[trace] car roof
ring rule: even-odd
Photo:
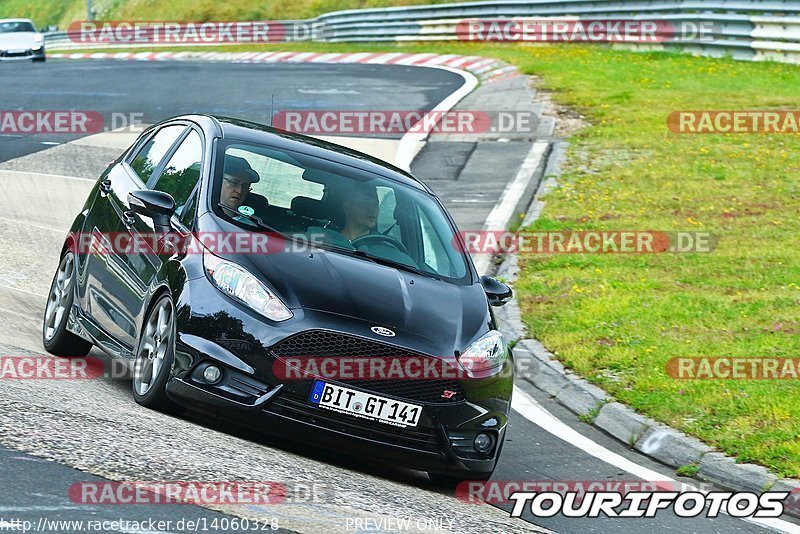
[[[219,125],[224,139],[231,139],[258,144],[264,144],[284,149],[297,151],[327,159],[379,175],[427,192],[433,193],[425,184],[407,172],[395,166],[362,152],[312,137],[285,131],[262,124],[246,120],[214,115],[199,115],[199,117],[211,118]],[[198,115],[184,117],[190,120],[197,119]]]

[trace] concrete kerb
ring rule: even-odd
[[[784,502],[788,514],[798,517],[800,517],[800,480],[796,479],[781,479],[776,481],[770,489],[770,491],[777,492],[790,492],[791,494]]]
[[[469,56],[428,54],[399,53],[395,54],[379,53],[335,53],[313,52],[237,52],[167,51],[159,52],[144,50],[140,52],[51,53],[47,56],[51,59],[72,60],[160,61],[186,61],[225,62],[251,64],[256,63],[324,63],[328,64],[347,63],[411,66],[436,68],[448,67],[468,72],[475,76],[483,83],[490,83],[506,78],[520,75],[517,68],[498,59],[479,56]],[[147,47],[158,49],[153,44]],[[487,64],[493,68],[487,69]]]
[[[765,467],[752,464],[737,464],[734,459],[719,452],[711,452],[704,455],[700,462],[697,477],[702,480],[714,483],[731,490],[744,490],[756,492],[762,492],[771,489],[779,477],[769,473]]]
[[[735,459],[713,449],[699,440],[640,414],[613,399],[601,389],[566,369],[547,348],[527,334],[516,299],[512,299],[506,306],[498,309],[496,316],[502,332],[515,343],[513,348],[515,360],[522,360],[525,364],[516,366],[530,371],[521,378],[553,397],[561,404],[588,422],[632,448],[663,464],[676,469],[692,465],[696,470],[695,478],[734,491],[785,491],[794,492],[785,502],[785,514],[800,518],[800,480],[780,478],[761,465],[737,463]],[[557,186],[557,177],[560,173],[568,143],[562,140],[555,140],[541,181],[523,219],[522,227],[527,227],[539,217],[545,204],[541,197]],[[496,272],[496,276],[511,284],[516,280],[519,270],[517,255],[509,255],[503,259]]]
[[[646,422],[647,428],[635,442],[633,448],[667,465],[677,468],[699,464],[704,456],[713,450],[695,438],[689,436],[677,431],[666,425],[661,424],[647,418],[643,418]],[[623,413],[619,415],[625,418],[642,417],[626,406]]]

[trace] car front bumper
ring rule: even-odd
[[[0,50],[0,61],[14,61],[37,60],[45,59],[45,48],[42,47],[38,49],[28,49],[6,50]]]
[[[272,327],[220,293],[204,278],[189,282],[178,305],[178,338],[173,374],[167,385],[167,392],[176,403],[222,419],[236,422],[256,431],[288,437],[310,444],[408,467],[461,477],[489,473],[494,469],[505,435],[513,386],[511,358],[500,374],[480,379],[459,380],[459,397],[451,401],[406,397],[360,386],[359,381],[333,381],[348,387],[424,406],[416,428],[400,428],[319,408],[308,401],[313,380],[283,380],[273,374],[274,355],[271,349],[293,335],[322,330],[344,335],[364,330],[362,326],[353,327],[354,319],[310,310],[295,310],[295,317],[284,326]],[[203,382],[202,371],[210,362],[223,369],[223,381],[213,386]],[[492,435],[495,445],[489,453],[478,453],[473,446],[473,439],[480,432]]]
[[[304,402],[278,393],[270,400],[255,408],[243,406],[209,392],[181,379],[174,379],[167,385],[167,391],[172,399],[182,405],[207,414],[214,418],[236,423],[255,431],[297,441],[309,445],[386,462],[399,466],[468,478],[470,474],[490,473],[494,469],[499,451],[499,446],[504,440],[507,420],[505,414],[498,413],[493,416],[504,423],[494,425],[498,446],[484,458],[466,458],[459,446],[463,442],[472,440],[477,432],[473,430],[450,432],[448,427],[457,426],[457,413],[448,414],[444,409],[436,415],[437,425],[433,428],[393,431],[393,427],[379,428],[380,423],[365,425],[355,418],[344,422],[345,416],[315,408]]]

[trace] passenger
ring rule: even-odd
[[[258,174],[244,158],[232,156],[226,156],[223,174],[223,178],[220,197],[220,202],[232,209],[238,211],[239,207],[243,205],[248,194],[251,190],[251,184],[259,182],[260,178]]]
[[[342,208],[345,218],[345,224],[341,233],[351,242],[358,238],[374,232],[378,223],[379,202],[376,188],[367,184],[359,183],[348,188],[347,193],[342,203]]]

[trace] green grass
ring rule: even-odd
[[[684,465],[676,469],[676,475],[686,477],[694,477],[699,470],[699,466],[695,464],[687,464],[689,465]]]
[[[678,381],[667,376],[664,366],[674,356],[798,357],[800,346],[800,249],[796,233],[800,222],[800,140],[797,135],[677,135],[667,130],[666,117],[674,110],[800,108],[800,68],[791,65],[740,62],[667,53],[635,53],[607,48],[571,45],[513,46],[449,43],[397,45],[302,44],[293,46],[217,47],[223,51],[286,49],[324,51],[426,51],[493,56],[518,66],[523,72],[540,76],[557,101],[583,113],[591,125],[572,139],[560,186],[546,198],[546,209],[532,230],[631,230],[708,231],[720,238],[716,251],[707,254],[657,255],[557,255],[523,258],[516,290],[527,326],[564,364],[639,411],[693,435],[740,460],[759,463],[784,476],[800,477],[800,388],[797,381]]]
[[[311,18],[329,12],[341,10],[402,5],[416,5],[438,3],[444,3],[448,0],[297,0],[290,2],[271,0],[256,2],[252,0],[229,0],[223,3],[216,0],[174,0],[170,2],[151,0],[128,0],[115,12],[126,19],[142,19],[142,13],[147,13],[147,18],[159,20],[287,20]]]
[[[248,20],[288,20],[312,18],[327,12],[349,9],[442,3],[456,0],[297,0],[290,2],[275,0],[222,0],[92,0],[96,20],[181,20],[204,21],[214,20],[223,21]],[[64,31],[73,20],[87,20],[87,0],[0,0],[0,18],[13,17],[32,18],[39,28],[57,24]]]
[[[60,25],[64,31],[72,20],[86,19],[86,0],[0,0],[0,18],[27,18],[32,19],[38,28],[47,30],[48,25]]]
[[[800,344],[800,252],[796,235],[800,219],[800,140],[797,135],[675,135],[666,129],[666,117],[673,110],[799,108],[800,69],[790,65],[745,63],[660,53],[628,53],[608,48],[562,47],[518,49],[515,63],[542,77],[562,102],[580,110],[593,125],[574,138],[560,186],[547,197],[543,216],[533,230],[624,230],[710,231],[720,239],[714,253],[663,255],[568,255],[525,258],[517,290],[528,329],[568,366],[636,409],[691,434],[744,461],[755,461],[787,476],[800,476],[800,388],[797,381],[678,381],[665,374],[667,360],[684,356],[799,357]]]

